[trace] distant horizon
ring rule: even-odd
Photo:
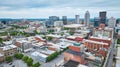
[[[49,19],[49,17],[47,18],[0,18],[1,19]],[[76,19],[74,18],[66,18],[69,19]],[[85,19],[83,18],[78,18],[81,19]],[[91,18],[89,19],[93,19],[95,18]],[[120,18],[116,18],[116,19],[120,19]],[[63,18],[58,18],[61,19]],[[105,18],[108,19],[110,18]]]
[[[111,0],[112,1],[108,0],[91,0],[93,1],[85,0],[76,0],[72,1],[68,0],[51,0],[53,1],[49,0],[18,0],[20,1],[14,0],[2,0],[0,3],[0,18],[48,18],[48,16],[52,16],[53,15],[61,17],[64,16],[68,16],[68,18],[74,18],[76,14],[77,15],[80,15],[80,18],[84,18],[84,15],[86,11],[89,11],[90,15],[91,18],[98,17],[99,17],[99,12],[103,11],[107,11],[107,18],[113,17],[118,18],[120,18],[120,8],[119,10],[120,6],[120,0],[115,0],[117,1]]]

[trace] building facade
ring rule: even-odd
[[[111,17],[108,22],[108,27],[113,28],[115,27],[116,23],[116,19],[113,17]]]
[[[84,40],[84,44],[88,52],[92,52],[96,54],[95,55],[106,57],[108,51],[109,45],[108,43],[99,42],[99,41],[88,40]]]
[[[18,46],[12,45],[7,45],[9,46],[0,47],[0,61],[1,63],[4,59],[5,60],[6,57],[9,56],[13,56],[18,52],[17,47]]]
[[[55,21],[54,23],[54,27],[62,27],[63,25],[63,21]]]
[[[106,24],[106,16],[107,12],[105,11],[101,11],[103,12],[99,12],[100,22],[101,23]]]
[[[53,27],[54,26],[54,22],[57,21],[59,21],[59,17],[57,16],[49,16],[49,18],[46,22],[46,26],[51,27]]]
[[[75,23],[78,24],[80,23],[79,15],[75,15]]]
[[[99,17],[95,17],[94,20],[94,25],[95,29],[97,27],[99,27],[100,23],[100,18]]]
[[[62,20],[64,25],[68,24],[67,23],[67,16],[62,16]]]
[[[81,52],[81,48],[77,46],[69,46],[69,49],[68,50],[64,52],[64,60],[65,62],[71,60],[78,62],[81,64],[85,64],[85,56],[83,52]]]
[[[90,19],[90,15],[89,11],[86,11],[85,16],[84,22],[85,26],[89,27]]]

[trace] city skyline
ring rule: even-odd
[[[119,3],[120,1],[118,0],[114,1],[104,0],[93,0],[89,2],[87,1],[89,0],[77,0],[71,1],[67,0],[63,1],[65,0],[51,0],[53,1],[46,0],[42,0],[36,1],[32,0],[28,1],[30,0],[22,0],[18,1],[14,0],[10,1],[9,0],[5,0],[0,2],[0,18],[48,18],[49,16],[53,16],[53,15],[62,17],[63,16],[67,16],[69,18],[75,18],[75,14],[80,15],[80,18],[84,18],[84,15],[87,10],[89,11],[91,16],[90,18],[98,17],[99,16],[99,12],[102,11],[107,11],[107,18],[110,18],[112,16],[116,18],[119,18],[120,11],[119,7],[120,7]]]

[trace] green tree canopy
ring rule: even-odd
[[[28,58],[27,60],[27,64],[28,66],[32,66],[33,62],[33,59],[32,58]]]
[[[40,65],[39,61],[38,63],[37,61],[35,64],[34,63],[32,67],[39,67]]]
[[[11,62],[13,60],[11,56],[7,56],[6,59],[7,62]]]
[[[24,56],[22,59],[23,61],[27,63],[27,60],[30,58],[28,56]]]

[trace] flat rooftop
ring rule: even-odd
[[[100,39],[107,40],[111,40],[111,38],[105,37],[104,36],[100,37],[91,36],[90,38]]]
[[[108,45],[108,43],[101,42],[90,40],[86,40],[85,38],[84,42],[88,42],[97,44]]]
[[[13,45],[7,45],[9,46],[0,47],[3,48],[3,51],[15,48],[17,48],[17,46]]]
[[[69,60],[68,62],[63,65],[63,67],[77,67],[79,64],[80,63],[75,61]]]
[[[70,49],[69,49],[64,52],[67,52],[74,55],[81,56],[85,53],[79,52],[77,52]]]
[[[84,27],[84,25],[80,24],[72,24],[68,25],[64,25],[64,27],[69,28],[77,28]]]

